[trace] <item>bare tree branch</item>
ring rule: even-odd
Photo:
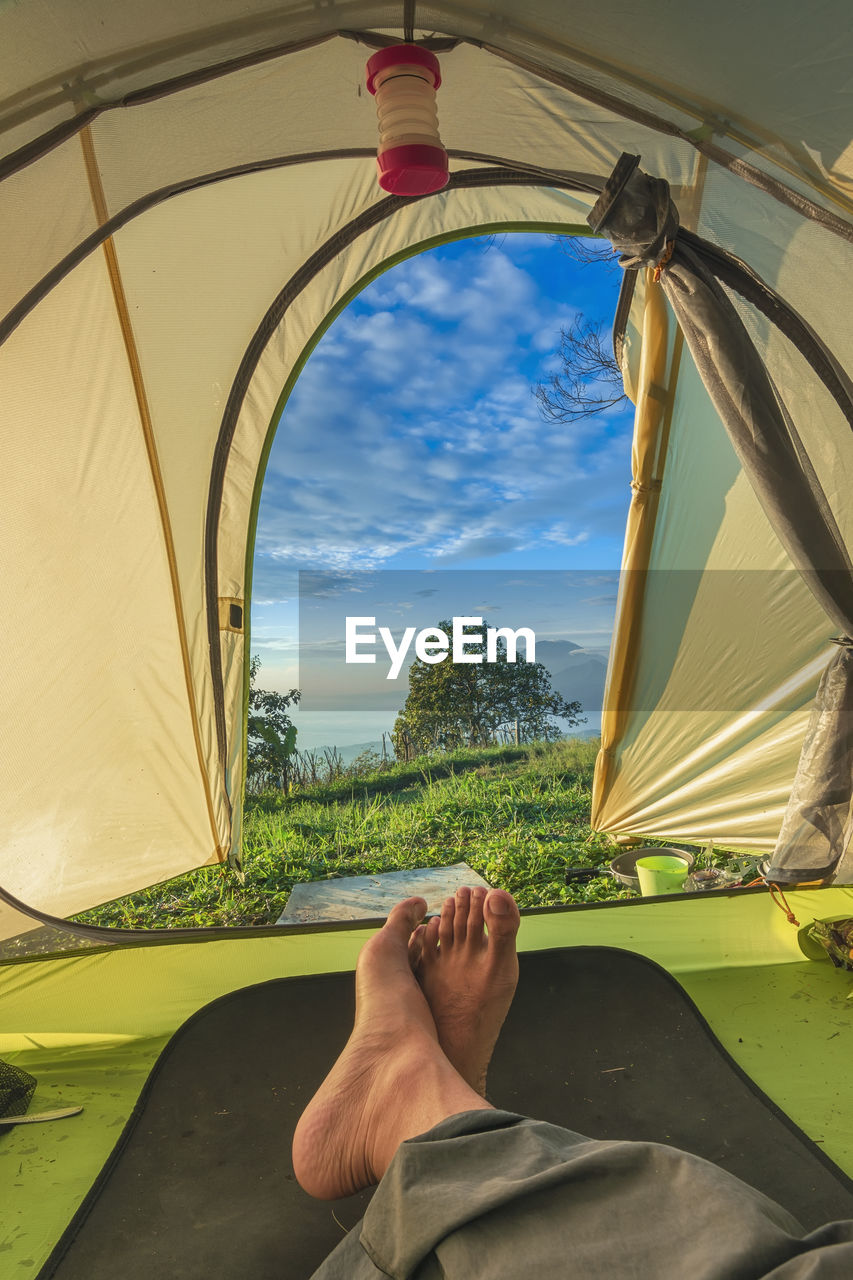
[[[603,265],[610,270],[617,269],[617,260],[611,244],[607,240],[572,236],[558,236],[551,237],[558,245],[560,250],[583,266],[595,264]]]
[[[561,370],[533,389],[542,415],[546,420],[565,422],[576,421],[604,411],[626,400],[621,373],[607,339],[602,335],[603,323],[587,321],[579,314],[568,329],[561,329],[560,344]]]

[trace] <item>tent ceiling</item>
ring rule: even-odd
[[[560,0],[530,0],[522,7],[510,0],[481,3],[378,4],[356,0],[323,4],[195,0],[177,6],[165,0],[153,0],[143,7],[84,1],[73,4],[29,1],[4,8],[0,81],[5,87],[0,119],[16,148],[77,112],[81,93],[92,103],[115,102],[159,83],[280,47],[325,39],[334,31],[387,31],[397,37],[408,18],[419,34],[437,33],[488,45],[560,70],[581,68],[593,83],[618,84],[625,98],[671,108],[681,106],[702,121],[711,116],[768,143],[778,143],[805,169],[818,166],[850,175],[849,147],[851,30],[845,5],[837,0],[804,17],[802,5],[793,0],[744,6],[737,0],[719,0],[718,4],[672,7],[668,0],[648,0],[640,14],[616,0],[568,9]]]

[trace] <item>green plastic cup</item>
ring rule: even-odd
[[[687,861],[679,857],[668,855],[654,855],[638,859],[636,866],[642,896],[654,896],[670,893],[677,893],[681,891],[688,873]]]

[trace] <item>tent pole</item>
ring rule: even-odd
[[[639,652],[643,603],[662,484],[683,347],[683,333],[676,327],[667,378],[668,315],[662,289],[654,282],[652,269],[646,269],[641,359],[636,397],[637,410],[632,451],[632,496],[628,514],[616,616],[602,712],[601,746],[594,769],[591,826],[596,830],[606,829],[617,818],[605,807],[616,775],[617,749],[625,733],[636,672],[636,656]],[[696,177],[684,201],[684,221],[691,227],[697,226],[709,161],[702,155],[697,166]]]

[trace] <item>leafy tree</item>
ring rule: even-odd
[[[247,783],[253,790],[261,790],[265,787],[276,786],[286,789],[289,761],[295,751],[297,731],[288,714],[288,708],[299,703],[300,691],[292,688],[286,695],[257,688],[255,682],[261,659],[256,655],[251,659],[248,713],[247,757]]]
[[[428,663],[417,657],[409,671],[409,695],[395,723],[394,739],[397,758],[408,759],[431,751],[483,746],[518,734],[518,741],[558,739],[563,731],[553,721],[558,717],[574,725],[582,722],[580,702],[569,702],[551,689],[551,676],[542,663],[524,661],[509,662],[505,641],[499,638],[495,663],[485,662],[486,644],[467,642],[466,652],[484,657],[481,663],[454,663],[449,656],[441,662]],[[443,620],[437,627],[450,636],[453,624]]]

